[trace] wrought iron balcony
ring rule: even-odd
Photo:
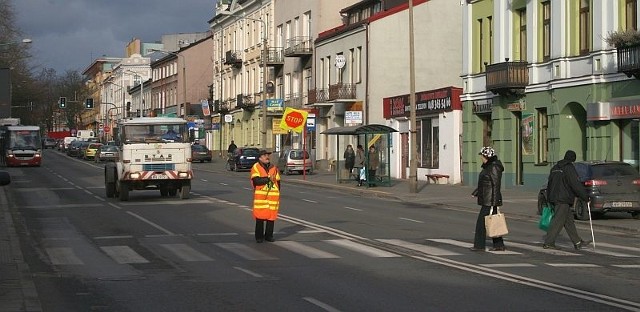
[[[348,99],[356,99],[356,85],[349,83],[337,83],[339,84],[329,85],[329,96],[328,100],[333,101],[331,100]]]
[[[236,68],[238,68],[242,67],[242,62],[241,51],[230,50],[226,51],[225,55],[224,64],[227,65],[231,65]]]
[[[617,60],[618,72],[625,73],[629,77],[633,76],[637,79],[640,79],[640,45],[635,45],[633,46],[623,47],[617,48]]]
[[[295,57],[310,56],[313,54],[313,50],[311,38],[307,36],[299,36],[288,39],[285,46],[284,53],[285,57]]]
[[[328,101],[328,90],[324,89],[310,89],[308,95],[308,103],[306,104],[311,104],[320,103]]]
[[[286,95],[284,105],[285,103],[285,107],[298,108],[302,108],[303,106],[302,97],[297,93],[294,93]]]
[[[256,105],[254,100],[252,96],[243,94],[238,94],[236,97],[236,107],[242,109],[250,111],[254,110]]]
[[[284,58],[283,49],[278,47],[267,48],[267,56],[266,60],[267,66],[283,66],[284,64]],[[263,63],[262,60],[262,56],[261,54],[260,65],[261,67]]]
[[[492,64],[486,66],[486,90],[491,91],[495,94],[507,95],[510,94],[522,94],[529,83],[528,64],[526,61],[515,61],[509,62],[507,58],[507,62]]]
[[[215,102],[214,100],[214,113],[218,113],[225,114],[229,112],[229,109],[228,102],[224,101],[220,101],[216,100]]]

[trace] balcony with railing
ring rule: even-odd
[[[215,102],[214,100],[213,111],[215,113],[225,114],[229,112],[229,107],[227,102],[225,101],[220,101],[216,100]]]
[[[356,85],[351,83],[336,83],[338,84],[329,85],[329,94],[328,101],[341,100],[356,100]]]
[[[313,49],[311,37],[305,36],[297,36],[299,37],[294,37],[288,40],[285,45],[284,53],[285,57],[294,57],[311,56],[313,53]]]
[[[238,94],[236,97],[236,107],[245,110],[249,111],[253,111],[255,108],[256,104],[252,96],[251,95],[243,94]]]
[[[617,60],[618,72],[625,73],[629,77],[633,76],[637,79],[640,79],[640,45],[632,45],[634,46],[621,47],[617,48]]]
[[[529,83],[528,64],[526,61],[515,61],[509,62],[507,58],[506,62],[486,65],[486,90],[491,91],[495,94],[507,95],[514,94],[522,94]]]
[[[272,47],[267,49],[267,56],[266,60],[267,66],[283,66],[284,64],[284,56],[283,49],[279,47]],[[262,59],[262,55],[261,53],[260,59],[260,66],[264,65],[263,64]]]
[[[310,89],[308,95],[308,100],[307,104],[312,104],[326,102],[328,101],[328,90],[324,89]]]
[[[242,60],[241,51],[231,50],[227,51],[226,50],[225,57],[224,62],[222,62],[226,65],[230,65],[236,68],[238,68],[242,67]]]
[[[285,97],[284,106],[298,109],[303,107],[303,99],[299,93],[290,93],[292,94],[287,94]]]

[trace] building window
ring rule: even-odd
[[[483,146],[492,146],[492,130],[493,124],[491,116],[491,114],[482,114],[484,115],[479,115],[481,119],[483,132],[482,133],[482,142]]]
[[[477,55],[478,55],[479,72],[481,72],[486,69],[483,66],[484,58],[483,60],[484,41],[483,22],[482,18],[477,20],[478,28],[478,34],[479,42],[478,51]]]
[[[551,5],[550,1],[542,2],[542,7],[543,29],[542,34],[543,60],[546,61],[550,59],[551,45]]]
[[[518,11],[519,21],[519,53],[521,61],[527,61],[527,27],[526,10],[522,9]]]
[[[626,13],[626,29],[629,30],[637,30],[637,0],[626,0],[626,5],[625,9]]]
[[[548,117],[546,108],[538,108],[537,111],[537,132],[538,142],[537,146],[538,150],[537,154],[538,156],[538,163],[548,163]]]
[[[488,34],[489,32],[488,42],[485,43],[488,44],[489,53],[488,54],[488,60],[487,60],[489,64],[492,64],[493,60],[493,25],[492,18],[490,15],[488,18],[487,16],[488,26]]]
[[[417,137],[417,143],[419,155],[420,167],[425,168],[435,169],[439,168],[439,120],[436,118],[426,118],[418,121],[416,129],[418,134]]]
[[[589,45],[590,37],[590,9],[589,4],[590,0],[580,0],[579,22],[580,34],[579,38],[580,42],[580,54],[588,54],[590,49],[590,43]]]

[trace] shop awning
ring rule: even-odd
[[[364,125],[341,127],[335,127],[322,132],[322,134],[333,135],[348,135],[371,134],[385,134],[399,131],[385,125],[375,124],[370,124],[368,125]]]

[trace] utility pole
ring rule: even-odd
[[[267,62],[268,52],[267,43],[268,45],[266,23],[260,19],[260,21],[263,25],[264,32],[263,37],[263,44],[262,61],[263,71],[262,94],[262,99],[263,103],[262,107],[263,113],[263,123],[261,135],[261,140],[265,149],[267,148],[267,129],[268,125],[267,118],[267,87],[268,73]]]
[[[410,89],[409,103],[410,109],[410,160],[409,183],[410,193],[417,193],[417,160],[418,156],[417,149],[417,139],[416,126],[417,128],[416,113],[415,78],[415,66],[414,41],[413,0],[408,0],[409,4],[408,10],[409,18],[409,51],[410,55],[409,59]]]

